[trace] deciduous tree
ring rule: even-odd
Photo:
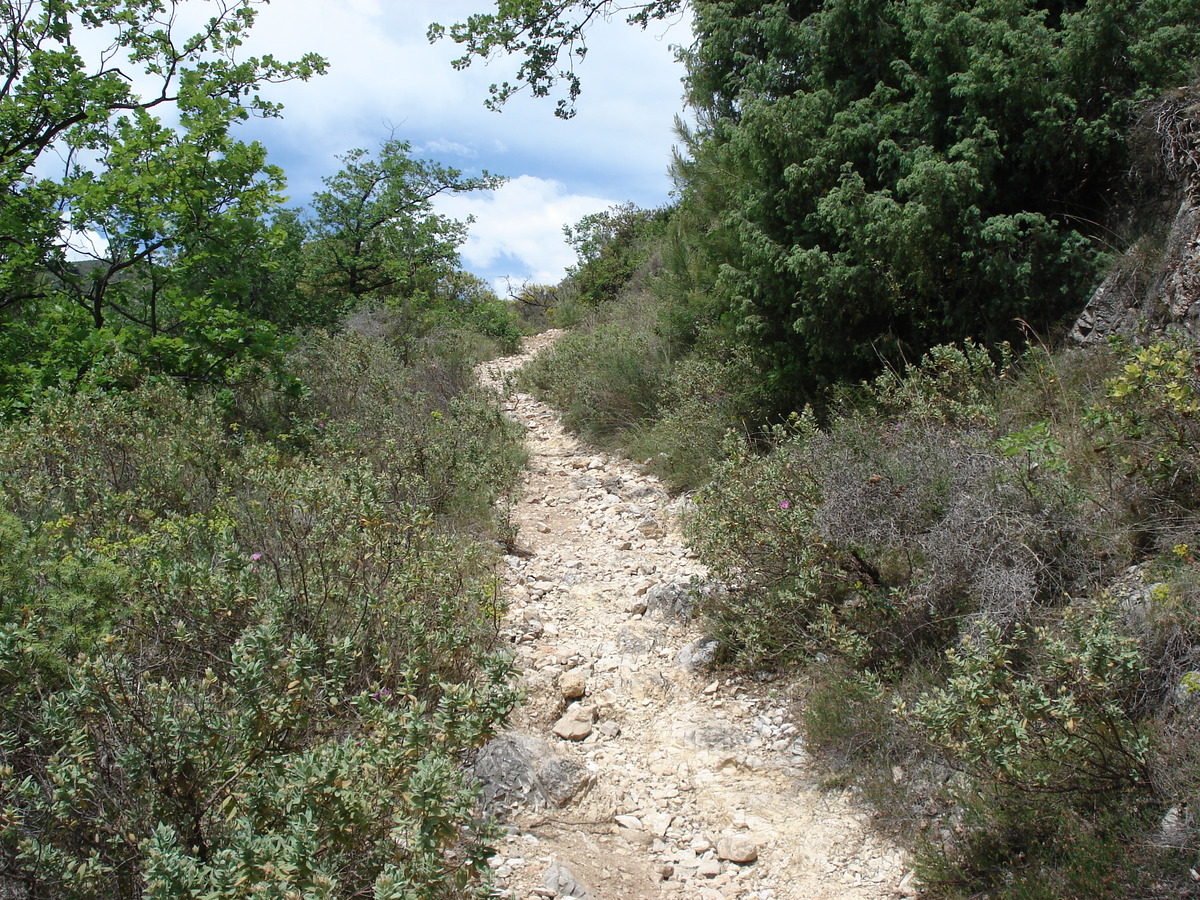
[[[680,13],[686,0],[650,0],[634,3],[615,0],[497,0],[494,12],[477,14],[447,28],[439,24],[430,25],[429,37],[432,42],[448,36],[463,47],[465,53],[453,63],[458,70],[470,66],[475,59],[487,60],[498,54],[519,55],[521,60],[515,83],[491,84],[487,105],[495,110],[526,85],[536,97],[549,97],[561,83],[565,85],[567,96],[557,101],[556,115],[562,118],[572,118],[582,85],[574,66],[588,54],[587,31],[597,21],[622,15],[629,23],[645,27],[653,20],[663,20]]]
[[[3,36],[0,47],[0,309],[44,293],[45,283],[40,277],[48,260],[63,257],[61,211],[72,210],[81,167],[97,171],[90,164],[137,140],[163,140],[154,118],[161,110],[175,109],[186,129],[220,139],[229,123],[252,115],[275,116],[281,108],[257,95],[262,84],[311,76],[323,70],[324,60],[310,54],[295,62],[283,62],[271,56],[239,58],[238,51],[262,0],[217,0],[204,6],[208,15],[190,35],[180,23],[196,6],[177,0],[4,0],[0,7]],[[51,150],[70,160],[64,178],[51,177],[47,161]],[[89,59],[81,48],[87,45],[102,48]],[[135,130],[147,132],[139,139],[132,137]],[[218,148],[203,147],[211,156]]]
[[[238,51],[262,0],[216,0],[201,6],[176,0],[2,0],[0,10],[4,31],[0,46],[0,313],[17,338],[5,342],[2,378],[77,379],[114,340],[137,349],[157,369],[204,378],[219,372],[230,359],[270,349],[271,331],[251,315],[242,287],[199,261],[216,259],[231,249],[271,243],[263,218],[278,202],[283,173],[267,165],[262,146],[239,142],[229,133],[233,123],[253,115],[275,116],[281,108],[257,94],[264,83],[312,77],[325,67],[315,54],[287,63],[270,56],[244,57]],[[82,266],[68,259],[67,226],[76,234],[95,237],[93,259]],[[79,331],[83,320],[63,309],[64,301],[83,310],[94,332],[108,335],[98,342]],[[254,265],[270,266],[270,254],[261,254]]]
[[[436,213],[432,205],[438,195],[495,189],[504,181],[485,172],[479,177],[466,177],[461,171],[412,156],[409,142],[392,138],[385,141],[375,157],[360,148],[342,155],[343,169],[325,180],[326,189],[313,196],[310,235],[311,253],[308,277],[314,293],[326,303],[351,305],[364,299],[385,300],[391,296],[408,300],[434,292],[438,283],[458,268],[458,248],[466,238],[466,224]]]

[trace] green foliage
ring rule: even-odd
[[[697,487],[707,480],[727,430],[765,419],[771,408],[760,378],[761,362],[743,345],[693,317],[662,285],[657,264],[646,255],[659,253],[659,241],[670,224],[668,213],[621,207],[585,219],[572,230],[581,262],[556,289],[527,288],[515,299],[531,318],[574,329],[542,353],[524,371],[525,382],[536,394],[563,410],[567,426],[608,447],[620,447],[678,489]]]
[[[511,345],[518,335],[510,313],[489,291],[461,271],[457,254],[466,225],[434,214],[430,202],[441,193],[496,187],[500,181],[485,174],[477,179],[411,156],[408,143],[390,138],[375,158],[358,149],[344,156],[345,166],[313,200],[311,222],[282,207],[283,172],[268,164],[263,146],[234,139],[233,126],[250,115],[277,116],[281,108],[256,95],[261,83],[307,78],[324,70],[324,61],[311,54],[294,63],[239,53],[260,0],[220,0],[200,33],[190,36],[154,2],[30,2],[9,9],[8,76],[0,93],[0,224],[0,318],[0,416],[20,416],[47,387],[126,387],[157,374],[229,386],[259,379],[263,368],[278,374],[294,328],[334,326],[362,300],[386,301],[409,315],[410,351],[432,328],[469,327]],[[97,43],[108,48],[92,61],[79,48]],[[57,178],[49,161],[54,155],[68,161]]]
[[[714,0],[696,5],[696,46],[689,56],[691,101],[700,111],[699,126],[685,135],[690,156],[677,167],[685,206],[695,210],[671,265],[718,275],[708,305],[768,353],[773,388],[794,402],[817,399],[821,387],[840,380],[866,377],[882,365],[899,366],[940,342],[973,337],[989,346],[1021,338],[1018,318],[1044,333],[1079,307],[1097,277],[1097,240],[1127,164],[1124,136],[1134,102],[1187,76],[1196,53],[1194,2],[1070,3],[1056,7],[989,0],[964,4],[926,0],[814,2]]]
[[[1195,498],[1188,477],[1196,455],[1190,435],[1192,362],[1183,347],[1162,342],[1083,357],[1033,351],[998,368],[982,347],[936,348],[919,364],[844,393],[823,424],[803,416],[793,430],[751,440],[732,438],[711,482],[699,491],[689,529],[696,550],[727,589],[705,599],[705,625],[738,665],[803,668],[809,746],[851,771],[894,824],[915,834],[921,878],[947,895],[1025,898],[1154,896],[1191,891],[1196,831],[1183,806],[1200,783],[1191,674],[1200,668]]]
[[[498,109],[526,84],[537,97],[547,97],[561,81],[567,85],[567,97],[557,100],[555,115],[565,119],[573,117],[582,85],[573,66],[587,55],[586,32],[595,19],[628,12],[627,22],[645,27],[652,21],[666,18],[682,9],[682,0],[656,0],[628,5],[610,0],[571,0],[565,3],[554,0],[505,0],[496,4],[496,12],[471,15],[466,22],[456,23],[448,29],[438,23],[430,26],[428,36],[432,42],[448,36],[456,43],[464,45],[464,55],[453,62],[456,69],[466,68],[477,58],[485,61],[499,53],[522,56],[515,84],[506,82],[489,86],[488,108]]]
[[[550,286],[534,284],[523,284],[519,290],[509,289],[509,297],[512,305],[522,326],[526,331],[534,333],[546,330],[553,323],[560,327],[569,327],[572,323],[562,323],[559,319],[561,297],[557,289]]]
[[[652,329],[655,308],[651,298],[639,292],[629,294],[591,328],[571,331],[536,358],[522,373],[522,378],[536,394],[562,410],[565,424],[594,440],[611,444],[639,424],[650,420],[658,410],[669,363],[668,346]]]
[[[493,555],[462,532],[457,515],[485,507],[514,481],[520,458],[511,445],[511,428],[485,399],[434,379],[435,359],[407,369],[389,345],[350,334],[316,340],[294,364],[311,386],[301,398],[263,388],[253,415],[235,396],[218,403],[159,380],[122,393],[46,391],[0,433],[0,805],[0,856],[6,884],[53,897],[308,896],[368,895],[436,900],[485,895],[487,827],[475,817],[474,789],[461,769],[462,759],[494,732],[515,701],[507,662],[496,646]],[[270,422],[268,443],[255,428]]]
[[[1145,808],[1154,795],[1154,748],[1148,723],[1136,713],[1145,701],[1144,652],[1111,601],[1073,604],[1055,626],[1027,633],[1018,628],[1007,638],[989,621],[961,646],[948,651],[950,670],[946,687],[930,691],[908,713],[967,775],[950,794],[963,808],[962,840],[922,850],[919,866],[928,879],[1015,898],[1123,897],[1157,882],[1158,891],[1188,854],[1145,842],[1144,835],[1158,824]]]
[[[800,455],[818,433],[817,424],[809,412],[795,418],[786,428],[779,426],[771,432],[776,453],[760,454],[748,440],[731,434],[726,438],[725,455],[713,480],[695,497],[702,514],[688,534],[696,551],[717,567],[714,574],[723,579],[748,577],[768,586],[795,577],[812,566],[819,550],[809,542],[813,514],[821,499],[819,483]]]
[[[695,496],[698,512],[688,523],[689,543],[710,567],[714,576],[729,583],[730,593],[714,595],[703,613],[727,647],[742,663],[777,664],[821,650],[824,643],[819,633],[830,573],[827,549],[812,539],[814,516],[821,501],[819,484],[806,464],[805,452],[817,432],[816,423],[809,413],[772,432],[776,452],[760,455],[748,440],[729,434],[723,460],[717,465],[712,481]]]
[[[669,219],[669,210],[640,210],[632,204],[627,204],[586,216],[573,226],[564,227],[568,242],[576,251],[578,264],[567,274],[577,299],[587,306],[615,299],[648,261],[656,244],[664,235]]]
[[[229,128],[252,113],[275,116],[280,108],[256,95],[261,83],[310,78],[325,66],[314,54],[289,64],[270,57],[242,57],[237,51],[254,20],[254,0],[219,2],[198,34],[186,35],[174,17],[163,19],[160,3],[123,0],[113,3],[17,2],[7,11],[6,80],[0,95],[0,234],[0,313],[32,341],[32,351],[5,356],[3,379],[24,404],[33,389],[60,376],[73,383],[84,376],[115,331],[124,347],[151,372],[167,372],[196,380],[225,378],[232,363],[271,357],[279,345],[273,331],[246,307],[248,280],[265,283],[273,237],[261,219],[277,203],[282,173],[266,164],[262,147],[232,139]],[[72,324],[55,336],[39,325],[41,317],[60,318],[64,301],[87,311],[95,336]],[[67,262],[64,226],[77,235],[93,235],[104,245],[86,265]],[[156,116],[161,106],[178,116],[178,127],[168,127]],[[91,45],[107,48],[90,61],[80,48]],[[58,178],[53,177],[53,157],[68,160]]]
[[[648,469],[663,478],[673,490],[693,490],[710,480],[714,463],[720,456],[726,433],[731,430],[744,430],[747,422],[761,420],[768,405],[759,382],[760,369],[747,349],[735,344],[699,341],[694,350],[675,359],[663,386],[658,415],[650,424],[638,426],[623,440],[633,458],[649,460]]]
[[[880,416],[947,425],[994,424],[996,413],[994,395],[998,380],[1007,377],[1012,364],[1011,348],[1005,343],[998,348],[998,363],[986,348],[971,340],[962,345],[941,345],[933,347],[917,364],[907,364],[902,372],[890,371],[875,377],[870,389],[869,402]]]
[[[364,149],[352,150],[340,157],[344,168],[324,181],[327,189],[313,195],[309,255],[305,276],[322,307],[340,304],[343,313],[362,300],[384,301],[394,297],[398,303],[418,303],[435,293],[436,285],[458,269],[457,248],[465,238],[465,225],[432,212],[432,200],[440,194],[493,189],[503,181],[487,174],[465,179],[460,171],[411,157],[410,143],[392,138],[384,142],[374,159]]]
[[[1096,406],[1091,422],[1115,441],[1122,463],[1138,474],[1162,486],[1179,486],[1186,491],[1198,474],[1194,467],[1200,453],[1200,384],[1191,343],[1177,336],[1142,347],[1118,348],[1118,361],[1123,364],[1122,372],[1107,381],[1107,402]]]
[[[4,328],[0,333],[0,420],[26,412],[41,389],[61,384],[75,384],[85,377],[104,382],[107,377],[96,369],[105,359],[110,363],[119,355],[120,337],[110,328],[96,329],[86,311],[64,299],[51,303],[29,304],[4,317]]]
[[[751,663],[756,652],[744,635],[770,633],[773,639],[752,642],[802,656],[833,649],[870,670],[891,671],[955,634],[958,616],[985,611],[1001,621],[1017,621],[1088,576],[1108,545],[1092,535],[1093,506],[1052,467],[1031,467],[996,453],[989,425],[997,420],[992,400],[998,380],[989,356],[980,348],[936,348],[903,376],[885,376],[862,388],[855,405],[845,404],[823,429],[809,413],[792,435],[776,434],[765,444],[741,440],[699,494],[691,534],[699,553],[736,588],[713,614],[719,628]]]
[[[863,759],[869,759],[877,766],[897,764],[905,760],[894,735],[895,729],[888,690],[882,683],[835,663],[822,675],[808,695],[804,710],[804,725],[807,744],[826,758],[841,762],[862,765]]]
[[[497,296],[488,284],[480,278],[460,270],[447,277],[438,287],[431,318],[436,326],[462,332],[471,332],[493,342],[495,346],[488,356],[516,353],[520,347],[522,332],[518,311]],[[484,358],[480,355],[478,361]]]
[[[1096,605],[1088,609],[1073,605],[1063,618],[1060,634],[1041,628],[1030,637],[1019,627],[1005,638],[997,626],[984,619],[976,636],[947,653],[951,669],[946,687],[929,693],[913,710],[913,715],[936,743],[977,778],[1035,792],[1107,794],[1112,796],[1148,780],[1148,740],[1131,718],[1129,708],[1139,686],[1143,663],[1137,640],[1125,634],[1110,606]]]
[[[1153,896],[1164,887],[1165,861],[1139,843],[1146,824],[1136,810],[1126,817],[1105,808],[1071,809],[1051,800],[1030,804],[1028,797],[987,791],[962,794],[961,841],[942,847],[930,842],[915,861],[918,875],[925,883],[938,885],[943,896],[964,898],[981,892],[1005,900],[1091,900],[1118,900],[1131,896]]]
[[[105,151],[114,135],[109,126],[141,128],[149,111],[168,102],[176,104],[185,130],[211,130],[253,112],[274,116],[279,107],[256,95],[261,83],[308,77],[323,70],[324,62],[314,54],[289,64],[270,57],[238,59],[237,49],[255,20],[253,2],[220,3],[198,33],[186,36],[174,20],[164,23],[158,3],[126,0],[108,4],[18,2],[7,12],[7,76],[0,101],[0,179],[7,188],[0,211],[5,242],[0,287],[5,305],[25,299],[21,292],[35,287],[38,270],[56,254],[60,224],[55,203],[73,195],[67,178],[57,183],[33,171],[40,160],[62,146]],[[87,60],[81,50],[95,37],[109,48],[99,59]],[[127,70],[131,63],[143,77],[144,94],[137,94]]]
[[[304,389],[299,393],[278,390],[263,378],[241,385],[226,401],[236,429],[268,434],[283,448],[303,449],[319,457],[352,455],[385,477],[392,501],[430,508],[444,527],[487,536],[497,526],[498,504],[524,464],[524,453],[515,443],[513,426],[499,411],[492,396],[477,386],[472,368],[482,358],[471,351],[478,349],[478,337],[459,331],[433,333],[417,352],[404,339],[397,345],[390,341],[391,313],[361,311],[351,322],[360,329],[334,335],[314,333],[289,358],[289,372]]]

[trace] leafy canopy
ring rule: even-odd
[[[973,337],[992,345],[1022,337],[1023,322],[1045,331],[1079,308],[1099,273],[1100,251],[1121,208],[1123,180],[1130,164],[1126,134],[1138,101],[1189,76],[1200,46],[1194,24],[1200,17],[1196,0],[1037,3],[1002,0],[761,0],[706,0],[695,5],[696,44],[688,58],[690,97],[700,124],[686,135],[689,154],[677,168],[685,205],[705,212],[686,244],[717,273],[713,309],[761,350],[775,388],[793,402],[813,398],[823,386],[917,358],[934,343]]]
[[[665,235],[669,214],[667,210],[643,210],[630,203],[615,206],[607,210],[585,216],[573,226],[564,226],[564,234],[577,255],[577,264],[571,268],[569,275],[579,297],[584,303],[593,304],[614,299],[652,255],[655,243]]]
[[[178,113],[181,134],[195,136],[198,152],[215,157],[231,123],[253,115],[276,116],[281,108],[257,94],[262,84],[309,77],[324,71],[325,61],[312,53],[290,63],[269,56],[240,58],[238,51],[262,0],[220,0],[206,5],[207,17],[191,35],[184,32],[182,3],[159,0],[8,0],[0,10],[7,31],[0,52],[5,77],[0,86],[0,283],[0,309],[19,303],[45,290],[37,278],[48,261],[63,258],[60,213],[65,209],[77,228],[92,224],[77,206],[80,178],[105,168],[113,154],[130,153],[131,146],[166,142],[156,114],[171,108]],[[69,161],[61,179],[46,176],[51,150]],[[93,61],[85,58],[81,46],[104,45]]]
[[[391,137],[374,157],[359,148],[340,157],[344,168],[324,181],[326,189],[315,194],[312,201],[313,219],[310,226],[311,255],[308,277],[316,294],[346,303],[398,295],[430,294],[439,281],[450,276],[458,267],[457,249],[465,239],[466,224],[434,213],[433,200],[443,194],[495,189],[504,181],[485,172],[480,177],[464,177],[462,171],[412,157],[410,143]]]
[[[39,384],[77,383],[120,348],[130,352],[149,370],[205,380],[224,377],[243,360],[273,356],[279,336],[256,315],[282,233],[267,224],[267,215],[278,205],[283,173],[267,164],[263,147],[234,139],[231,125],[252,115],[276,116],[281,108],[258,94],[262,84],[310,77],[324,70],[324,60],[310,53],[294,63],[239,53],[261,0],[217,0],[203,6],[158,0],[9,0],[0,9],[7,32],[0,53],[5,76],[0,83],[0,310],[6,330],[0,372],[7,410],[22,409]],[[82,263],[68,258],[68,238],[91,258]]]
[[[515,83],[507,82],[490,85],[487,106],[496,110],[525,85],[537,97],[548,97],[559,84],[565,84],[567,96],[557,100],[555,114],[567,120],[575,115],[575,103],[581,91],[581,81],[575,70],[575,64],[582,61],[588,53],[586,31],[597,21],[624,15],[628,23],[645,27],[652,21],[665,19],[680,12],[685,0],[652,0],[640,3],[627,3],[614,0],[497,0],[494,12],[471,15],[466,21],[447,27],[435,23],[429,27],[428,36],[432,42],[448,36],[463,47],[465,53],[453,63],[456,69],[465,69],[476,59],[488,60],[499,54],[514,54],[522,57]]]

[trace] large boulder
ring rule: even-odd
[[[496,814],[520,805],[530,809],[562,808],[586,792],[595,779],[581,763],[555,752],[547,742],[527,735],[505,734],[492,739],[480,752],[474,767],[474,773],[481,785],[482,802],[489,813]]]

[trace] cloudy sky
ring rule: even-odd
[[[509,79],[515,66],[502,60],[456,72],[451,65],[459,50],[449,39],[431,46],[424,36],[431,21],[447,25],[491,8],[491,0],[277,0],[261,12],[248,49],[290,59],[312,50],[329,59],[330,73],[309,82],[270,87],[264,94],[285,104],[283,119],[250,123],[243,135],[263,141],[273,162],[286,170],[292,205],[304,205],[323,178],[339,169],[337,155],[355,147],[372,149],[391,134],[412,143],[417,154],[474,174],[486,170],[511,180],[497,192],[449,198],[439,209],[457,218],[477,218],[462,252],[466,268],[503,288],[505,280],[555,283],[575,257],[562,238],[562,226],[627,200],[648,208],[668,201],[671,184],[667,172],[674,140],[673,120],[682,110],[682,67],[674,61],[673,47],[691,41],[686,22],[660,23],[643,32],[618,20],[598,26],[589,37],[590,54],[579,68],[584,84],[577,117],[567,122],[554,118],[554,102],[519,94],[499,114],[484,108],[488,84]]]

